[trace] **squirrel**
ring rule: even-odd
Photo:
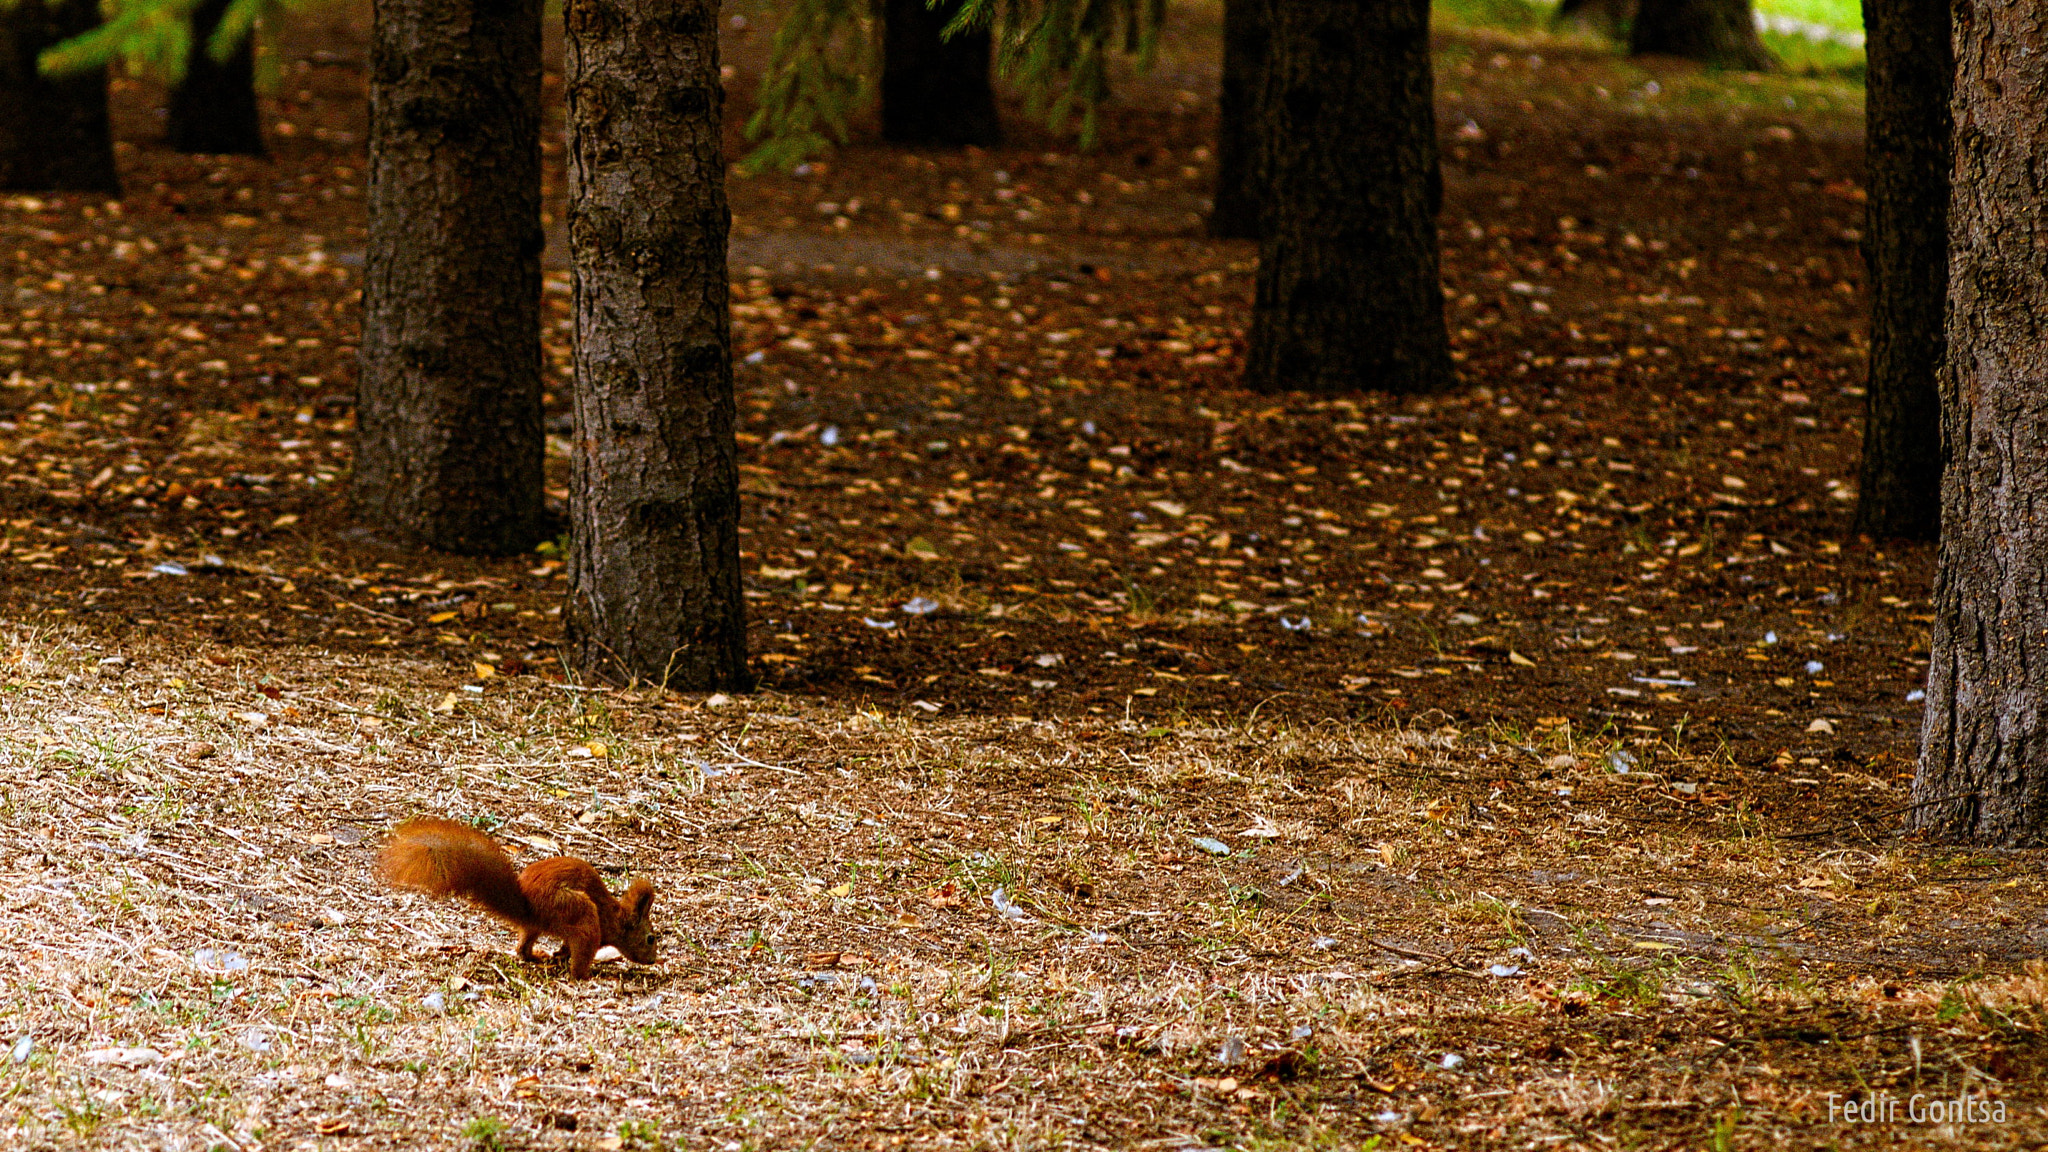
[[[542,962],[533,949],[543,934],[559,938],[564,946],[552,959],[570,958],[572,979],[588,978],[596,951],[609,944],[635,963],[652,964],[659,960],[650,912],[654,889],[645,878],[633,880],[622,902],[609,891],[595,869],[581,858],[563,857],[545,858],[518,871],[498,843],[474,827],[448,819],[418,818],[399,824],[379,856],[379,872],[387,883],[440,898],[462,896],[523,932],[516,954],[525,962]]]

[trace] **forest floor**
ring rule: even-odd
[[[1013,146],[935,155],[858,144],[802,171],[732,181],[747,591],[760,692],[710,698],[578,684],[559,665],[560,551],[486,562],[395,550],[351,523],[345,503],[360,262],[364,13],[330,7],[288,43],[268,160],[177,157],[158,144],[158,90],[124,81],[115,95],[126,200],[14,197],[0,206],[14,297],[0,324],[0,751],[8,818],[0,827],[0,1017],[12,1046],[0,1119],[23,1146],[286,1147],[1683,1147],[2040,1146],[2048,910],[2038,853],[1957,852],[1902,838],[1925,677],[1931,552],[1851,533],[1863,366],[1860,89],[1825,77],[1744,77],[1626,61],[1594,42],[1456,28],[1438,34],[1445,286],[1462,386],[1427,400],[1250,395],[1235,389],[1255,250],[1201,236],[1215,80],[1213,8],[1196,7],[1089,154],[1017,117]],[[520,964],[481,916],[380,891],[369,868],[382,829],[423,811],[480,819],[525,854],[567,851],[658,881],[670,958],[578,985]],[[548,272],[554,468],[566,468],[567,273]],[[765,33],[731,27],[733,154]],[[1970,1115],[1934,1123],[1926,1102],[1963,1096]]]

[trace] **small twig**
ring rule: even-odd
[[[799,770],[766,763],[750,758],[721,742],[718,746],[720,750],[733,757],[737,762],[750,766],[782,772],[791,775],[800,777],[806,775]]]
[[[352,748],[332,743],[310,733],[303,729],[297,729],[298,733],[302,735],[314,746],[326,751],[348,755],[356,755],[362,752],[362,748]]]
[[[1382,950],[1405,958],[1437,964],[1447,964],[1451,962],[1449,957],[1394,945],[1376,938],[1370,938],[1369,942]]]
[[[1860,828],[1866,823],[1912,812],[1920,809],[1978,796],[1974,791],[1919,802],[1877,812],[1867,817],[1848,820],[1816,831],[1780,835],[1775,838],[1782,840],[1799,840],[1819,838],[1853,828]]]
[[[415,622],[406,618],[378,611],[335,596],[334,602],[341,606],[357,610],[378,619],[410,628],[414,626]]]

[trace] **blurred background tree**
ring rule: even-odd
[[[110,0],[103,20],[40,53],[39,68],[50,77],[101,73],[111,65],[161,81],[169,87],[167,142],[179,152],[260,155],[264,150],[256,93],[275,63],[261,50],[262,32],[292,10],[309,7],[320,0]]]

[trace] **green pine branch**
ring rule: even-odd
[[[191,17],[201,0],[104,0],[104,20],[98,27],[46,49],[38,59],[39,70],[47,75],[63,75],[117,64],[134,74],[146,74],[172,86],[182,80],[192,44]],[[257,30],[287,14],[313,7],[327,0],[231,0],[205,49],[217,61],[226,61]]]
[[[993,29],[998,73],[1018,83],[1026,92],[1028,112],[1061,132],[1078,113],[1080,148],[1092,148],[1097,138],[1099,111],[1109,98],[1109,56],[1117,50],[1134,57],[1142,68],[1152,65],[1165,12],[1165,0],[965,0],[945,30],[946,37],[985,27]],[[784,13],[760,87],[758,108],[745,129],[749,140],[761,141],[739,166],[745,172],[788,167],[847,142],[849,117],[872,99],[879,70],[878,15],[869,0],[793,0]],[[944,0],[927,0],[933,8]]]
[[[769,65],[762,79],[758,107],[745,128],[748,139],[763,141],[738,165],[744,173],[790,167],[847,141],[849,116],[872,97],[879,68],[878,17],[868,0],[793,0],[783,15],[772,46]]]

